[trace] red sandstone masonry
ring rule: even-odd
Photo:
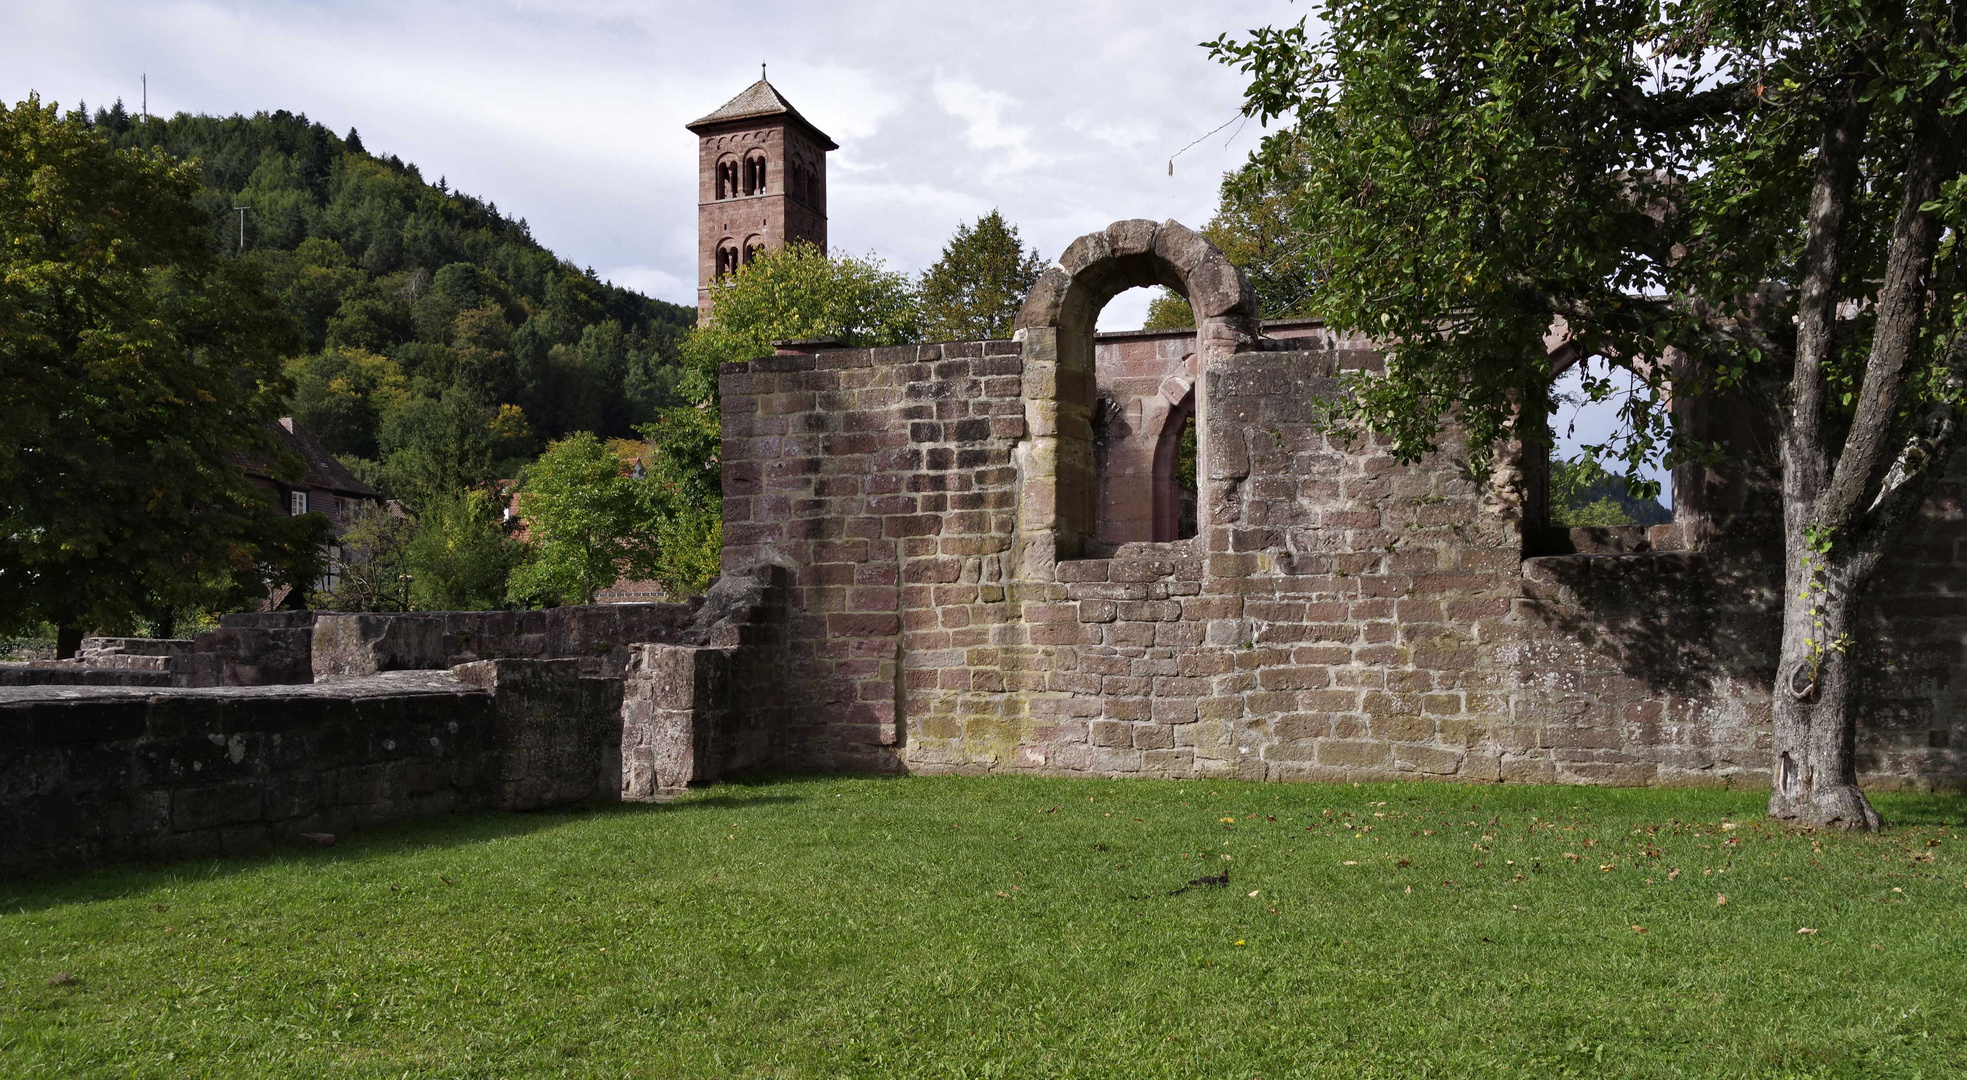
[[[1020,581],[1009,557],[1019,529],[1019,450],[1028,428],[1018,395],[1033,394],[1016,342],[992,342],[770,358],[724,369],[727,570],[773,560],[795,568],[786,699],[793,704],[786,767],[1317,780],[1452,777],[1476,781],[1765,784],[1774,593],[1769,561],[1750,546],[1695,552],[1526,559],[1514,504],[1466,479],[1457,443],[1415,465],[1399,465],[1371,442],[1347,446],[1314,429],[1311,404],[1339,390],[1334,371],[1374,367],[1378,355],[1356,343],[1315,338],[1313,350],[1227,355],[1208,373],[1209,527],[1189,542],[1126,544],[1110,558],[1063,559]],[[1954,682],[1967,632],[1967,533],[1960,481],[1945,486],[1879,589],[1868,641],[1861,759],[1872,787],[1961,783],[1962,691]]]

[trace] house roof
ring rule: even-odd
[[[753,120],[782,115],[797,121],[818,138],[826,150],[839,149],[834,142],[801,114],[767,81],[762,78],[725,104],[686,126],[688,130],[697,131],[702,128],[734,121]]]
[[[278,420],[275,430],[282,442],[305,464],[305,474],[296,486],[332,491],[338,494],[380,500],[380,493],[355,477],[327,448],[289,417]],[[237,461],[249,475],[275,481],[268,462],[240,457]]]

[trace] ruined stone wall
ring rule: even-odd
[[[1455,442],[1418,464],[1400,465],[1373,442],[1347,446],[1315,430],[1314,403],[1340,391],[1335,372],[1379,362],[1369,344],[1312,336],[1296,352],[1246,351],[1219,357],[1204,375],[1204,531],[1189,542],[1123,544],[1108,557],[1047,559],[1016,548],[1035,529],[1043,464],[1014,405],[1046,400],[1045,368],[1008,341],[780,357],[725,368],[726,570],[774,561],[791,569],[787,766],[1321,780],[1451,777],[1484,781],[1765,784],[1777,593],[1773,553],[1742,547],[1524,559],[1518,492],[1470,480]],[[1955,679],[1967,640],[1967,568],[1959,482],[1948,483],[1875,592],[1859,761],[1871,786],[1960,784],[1967,776],[1957,750],[1967,731]]]
[[[314,613],[309,678],[371,675],[381,671],[442,669],[472,661],[504,658],[578,660],[585,675],[620,677],[628,661],[632,644],[674,641],[698,611],[695,603],[637,603],[570,606],[535,610],[467,612],[367,613]]]
[[[576,663],[498,661],[461,669],[462,679],[445,672],[409,672],[309,686],[154,689],[71,687],[0,688],[0,873],[119,859],[193,857],[254,851],[304,832],[342,833],[357,828],[484,808],[531,809],[585,799],[614,797],[619,783],[620,680],[581,678]]]
[[[724,569],[728,574],[769,562],[791,570],[784,684],[789,709],[783,765],[790,768],[894,768],[908,728],[907,698],[898,698],[904,632],[952,635],[965,643],[984,643],[993,624],[1011,621],[1005,561],[1014,528],[1018,473],[1010,454],[1026,426],[1017,344],[998,341],[782,356],[726,366],[723,373]]]

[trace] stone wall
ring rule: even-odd
[[[319,612],[313,623],[310,678],[371,675],[383,671],[440,669],[477,660],[505,658],[578,660],[584,673],[620,677],[628,662],[631,644],[675,641],[697,612],[697,604],[640,603],[592,605],[518,611],[351,614]]]
[[[312,686],[151,689],[71,687],[0,689],[0,871],[10,872],[115,859],[203,856],[253,851],[306,832],[342,833],[356,828],[483,808],[531,809],[584,799],[615,797],[619,770],[619,680],[581,678],[576,664],[503,661],[466,668],[461,679],[445,672],[400,673]]]
[[[789,577],[784,569],[768,563],[751,571],[726,573],[711,589],[699,617],[676,644],[634,645],[626,674],[621,713],[621,793],[626,798],[649,799],[693,785],[775,766],[783,760],[788,709],[781,676],[786,660],[786,621]]]
[[[787,720],[783,767],[1326,780],[1450,777],[1486,781],[1765,785],[1776,590],[1773,552],[1754,543],[1659,544],[1584,537],[1585,549],[1630,552],[1525,558],[1519,492],[1508,469],[1487,487],[1472,482],[1453,439],[1423,462],[1400,466],[1376,443],[1337,443],[1313,425],[1315,402],[1340,391],[1335,373],[1380,362],[1371,343],[1313,336],[1218,355],[1203,372],[1202,534],[1190,541],[1121,544],[1099,559],[1037,549],[1025,539],[1049,527],[1043,442],[1059,355],[1030,334],[1025,340],[780,356],[724,368],[726,572],[774,561],[790,569],[786,699],[800,704]],[[1876,588],[1865,640],[1860,762],[1869,786],[1961,785],[1967,720],[1956,679],[1967,640],[1967,555],[1959,468]]]

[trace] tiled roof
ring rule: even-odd
[[[275,428],[285,446],[303,461],[306,471],[298,486],[372,499],[381,499],[379,493],[358,479],[317,440],[296,424],[292,418],[281,418]],[[240,458],[239,463],[249,475],[274,480],[268,462]]]
[[[829,150],[838,149],[835,143],[802,115],[766,80],[760,79],[720,108],[685,126],[690,130],[730,121],[756,119],[773,116],[786,115],[802,124],[821,140]]]

